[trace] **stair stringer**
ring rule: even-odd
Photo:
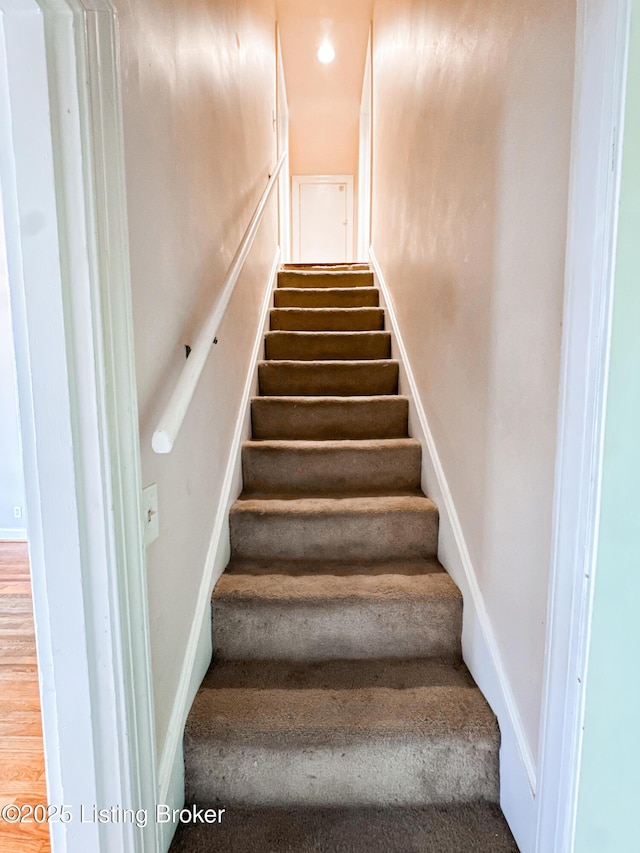
[[[371,247],[370,256],[375,282],[380,292],[380,306],[384,308],[392,343],[392,358],[399,362],[399,392],[409,398],[409,434],[422,444],[422,490],[438,505],[440,516],[438,558],[460,590],[464,599],[462,645],[463,659],[498,720],[501,734],[500,761],[500,801],[501,807],[522,853],[533,853],[536,816],[535,798],[536,786],[536,766],[477,578],[457,511],[420,396],[389,291],[375,251]]]
[[[241,455],[243,442],[251,437],[251,399],[258,389],[258,363],[261,359],[280,262],[279,246],[273,260],[251,354],[250,365],[237,414],[233,438],[230,448],[219,502],[212,525],[212,533],[203,568],[194,616],[171,714],[166,738],[159,757],[158,772],[158,802],[167,805],[172,809],[180,809],[185,804],[183,744],[186,719],[197,692],[210,665],[212,656],[211,621],[211,596],[214,587],[229,561],[230,553],[229,510],[242,490],[242,470]],[[176,827],[176,823],[168,822],[161,825],[162,850],[168,849]]]

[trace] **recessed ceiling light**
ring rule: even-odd
[[[317,54],[319,61],[325,64],[331,63],[335,57],[335,51],[333,47],[329,41],[325,40],[321,45],[318,50]]]

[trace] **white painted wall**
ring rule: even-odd
[[[358,227],[356,260],[361,261],[367,261],[371,238],[371,128],[372,112],[371,108],[372,90],[371,61],[371,35],[369,36],[362,89],[359,124],[358,167],[358,177],[357,181],[358,191],[357,219]]]
[[[181,739],[180,719],[191,672],[183,668],[188,644],[200,640],[199,666],[206,660],[209,625],[193,626],[199,590],[211,566],[206,563],[217,513],[226,511],[223,482],[263,299],[277,245],[277,198],[274,194],[199,385],[172,454],[158,457],[151,450],[151,432],[181,367],[194,329],[214,302],[228,266],[276,162],[275,104],[275,11],[272,3],[253,0],[177,3],[166,0],[116,0],[119,13],[136,366],[139,402],[143,485],[158,484],[160,536],[147,550],[150,625],[153,662],[157,738],[161,769],[172,764],[164,752]]]
[[[286,161],[281,172],[278,189],[279,225],[279,238],[282,262],[286,263],[291,261],[291,187],[289,157]],[[278,28],[277,33],[277,120],[278,154],[288,150],[289,144],[289,110],[280,36]]]
[[[450,495],[456,543],[464,547],[468,578],[457,565],[447,565],[460,585],[477,592],[465,601],[465,655],[479,679],[498,666],[502,695],[530,786],[534,789],[542,687],[557,419],[576,5],[570,0],[514,3],[492,0],[481,5],[467,0],[377,0],[374,17],[373,245],[393,301],[418,391]],[[487,643],[493,657],[488,667],[480,644]],[[482,642],[475,627],[485,612]]]
[[[21,453],[15,379],[14,356],[10,309],[7,264],[2,211],[0,202],[0,539],[26,539],[24,482]],[[23,516],[17,519],[14,515],[14,509],[18,505]]]

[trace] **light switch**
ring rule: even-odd
[[[159,534],[158,495],[157,484],[152,484],[142,490],[142,502],[143,524],[145,535],[145,546],[148,546],[158,538]]]

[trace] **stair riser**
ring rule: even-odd
[[[400,438],[408,436],[408,400],[403,397],[387,397],[378,399],[313,400],[255,398],[252,402],[252,434],[255,439],[303,440]]]
[[[462,603],[458,595],[387,601],[347,600],[324,603],[299,601],[285,602],[227,600],[226,596],[213,596],[213,647],[217,658],[247,660],[277,660],[307,662],[344,659],[349,660],[431,657],[457,662],[461,655]]]
[[[419,444],[399,447],[344,448],[334,445],[326,449],[320,446],[299,451],[295,449],[253,445],[244,447],[242,452],[243,480],[245,490],[260,492],[289,492],[321,494],[346,494],[370,491],[389,492],[416,490],[420,487],[421,449]]]
[[[332,360],[385,359],[391,356],[391,343],[390,334],[383,332],[363,332],[348,334],[334,332],[324,333],[271,332],[266,335],[265,344],[265,358],[273,360],[281,359],[290,360]]]
[[[384,310],[380,308],[355,308],[343,309],[321,308],[317,309],[303,308],[288,308],[284,309],[276,308],[271,311],[270,318],[270,330],[275,331],[373,331],[384,329]]]
[[[372,560],[409,559],[434,556],[437,549],[438,522],[437,510],[426,510],[416,511],[395,510],[355,513],[320,513],[232,511],[230,517],[232,555],[239,559],[259,559]]]
[[[414,736],[373,738],[364,742],[336,742],[335,738],[323,745],[298,743],[294,733],[278,748],[261,748],[259,744],[221,740],[202,744],[185,739],[186,800],[201,805],[342,806],[349,805],[404,806],[478,801],[499,802],[498,746],[494,738],[481,741],[453,736],[433,742],[426,738]]]
[[[306,308],[328,308],[379,307],[379,292],[376,288],[306,289],[280,288],[275,290],[274,297],[274,307],[279,308],[295,307]]]
[[[397,393],[399,372],[397,362],[387,361],[364,362],[358,363],[324,362],[271,362],[261,363],[258,370],[260,394],[274,396],[359,396],[392,395]]]
[[[278,288],[284,288],[288,287],[297,288],[309,287],[314,288],[372,287],[374,286],[373,273],[365,271],[335,271],[331,272],[319,271],[290,271],[286,270],[278,272]]]

